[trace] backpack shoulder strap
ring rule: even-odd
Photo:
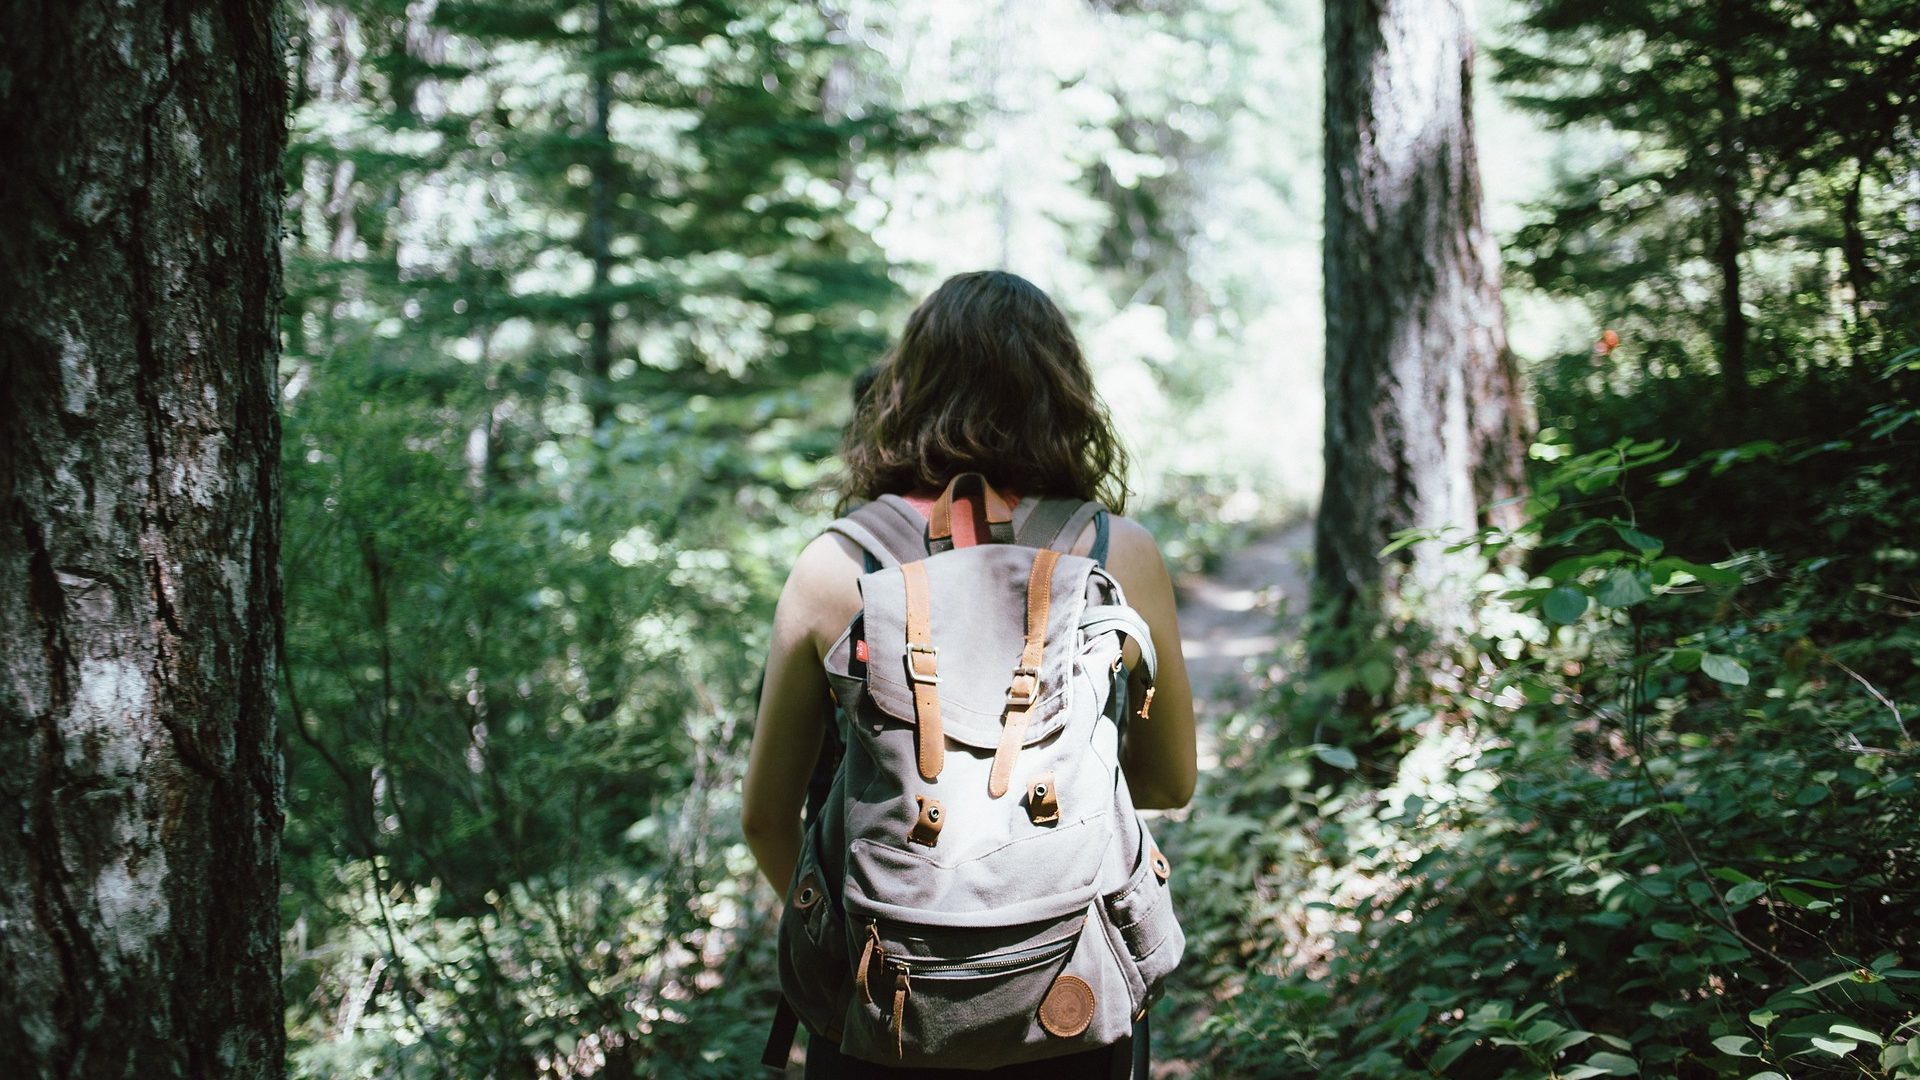
[[[913,506],[900,496],[885,494],[855,509],[830,524],[827,531],[837,533],[851,539],[886,569],[923,558],[928,554],[927,522]]]
[[[1104,566],[1106,553],[1106,511],[1099,503],[1068,498],[1047,497],[1036,500],[1033,508],[1018,525],[1015,541],[1023,545],[1069,552],[1090,520],[1097,525],[1095,547],[1088,555]]]

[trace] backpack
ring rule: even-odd
[[[1033,499],[1017,534],[1007,505],[976,473],[951,482],[927,519],[899,496],[884,495],[829,526],[867,552],[861,609],[824,661],[844,749],[820,813],[811,816],[777,933],[783,1007],[852,1057],[904,1067],[989,1068],[1092,1049],[1125,1039],[1156,997],[1185,948],[1169,895],[1169,867],[1134,809],[1119,762],[1120,742],[1130,711],[1123,638],[1137,641],[1150,697],[1154,655],[1149,631],[1098,559],[1066,553],[1090,519],[1105,529],[1105,510],[1077,500]],[[978,487],[993,542],[955,548],[951,520],[954,496]]]

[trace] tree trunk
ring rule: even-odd
[[[1842,194],[1841,218],[1842,230],[1842,252],[1846,271],[1845,275],[1857,328],[1865,323],[1867,307],[1871,299],[1875,274],[1868,252],[1868,243],[1862,225],[1862,197],[1864,182],[1871,160],[1871,151],[1855,154],[1852,179]]]
[[[1722,316],[1719,360],[1729,406],[1738,409],[1745,406],[1748,388],[1747,359],[1748,327],[1741,300],[1743,290],[1740,257],[1746,242],[1746,217],[1741,192],[1745,153],[1739,128],[1742,109],[1737,82],[1726,54],[1716,53],[1713,64],[1720,101],[1720,129],[1712,163],[1715,219],[1715,261],[1720,275]],[[1723,25],[1731,26],[1735,17],[1724,2],[1719,9]]]
[[[1443,645],[1466,634],[1466,555],[1445,555],[1438,544],[1417,544],[1384,561],[1378,554],[1395,532],[1409,528],[1471,530],[1487,522],[1486,505],[1522,492],[1525,433],[1532,421],[1505,338],[1496,246],[1483,223],[1471,118],[1472,32],[1461,0],[1326,0],[1326,189],[1324,259],[1326,330],[1326,479],[1316,530],[1316,589],[1327,631],[1366,634],[1384,620],[1404,616]]]
[[[283,813],[274,696],[279,619],[276,377],[279,225],[286,88],[275,0],[70,3],[5,5],[0,43],[0,144],[7,147],[0,235],[0,500],[0,665],[0,1013],[0,1060],[8,1077],[276,1077],[283,1073],[277,849]]]
[[[612,270],[613,194],[615,160],[610,131],[612,30],[610,0],[596,0],[594,49],[590,82],[593,97],[590,120],[593,143],[586,239],[592,270],[588,394],[597,428],[612,418],[611,376],[612,358],[612,305],[607,296]]]

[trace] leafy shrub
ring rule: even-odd
[[[1912,715],[1920,694],[1912,522],[1920,505],[1910,449],[1889,440],[1899,405],[1881,407],[1846,440],[1754,443],[1681,461],[1672,443],[1628,440],[1585,453],[1546,441],[1525,527],[1453,540],[1491,555],[1524,548],[1534,569],[1489,570],[1477,606],[1479,630],[1457,669],[1437,672],[1350,745],[1271,746],[1272,731],[1310,731],[1331,687],[1385,689],[1372,664],[1393,649],[1356,654],[1349,667],[1277,686],[1266,706],[1235,721],[1225,783],[1164,843],[1188,871],[1186,897],[1198,961],[1172,1006],[1174,1048],[1222,1076],[1729,1076],[1920,1075],[1920,869],[1913,858],[1920,799]],[[1759,471],[1792,474],[1770,538],[1799,521],[1800,544],[1717,552],[1714,493]],[[1670,537],[1649,530],[1649,518],[1682,524],[1674,505],[1694,505],[1693,529]]]

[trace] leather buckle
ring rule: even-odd
[[[1010,707],[1018,707],[1022,708],[1031,706],[1036,699],[1040,686],[1039,671],[1032,667],[1023,665],[1015,669],[1012,682],[1008,689],[1006,703]],[[1020,687],[1020,681],[1022,677],[1029,679],[1029,684],[1023,691]]]
[[[936,686],[940,682],[937,663],[938,647],[930,644],[907,643],[907,664],[909,676],[913,682]],[[927,659],[927,667],[923,671],[916,657],[923,654]]]

